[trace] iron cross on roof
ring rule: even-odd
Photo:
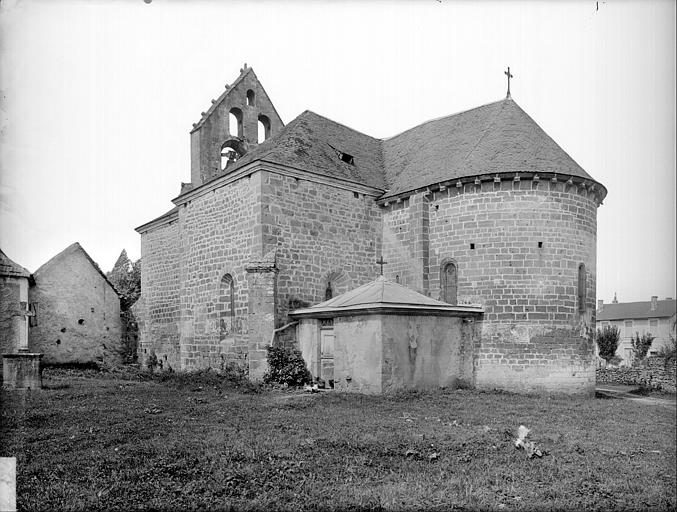
[[[514,77],[513,76],[510,72],[510,68],[508,65],[507,71],[504,71],[504,73],[507,77],[508,83],[507,89],[507,93],[506,98],[511,98],[510,89],[510,79]]]
[[[379,260],[375,261],[377,262],[375,263],[380,265],[380,274],[382,277],[383,273],[383,265],[387,264],[388,262],[383,260],[383,256],[381,255],[379,259]]]

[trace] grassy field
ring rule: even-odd
[[[384,398],[334,393],[305,394],[291,390],[259,390],[245,386],[238,389],[211,378],[156,381],[113,374],[61,371],[45,371],[45,391],[24,393],[2,391],[0,456],[17,456],[19,510],[189,510],[193,509],[238,510],[671,510],[676,506],[675,410],[612,399],[547,398],[467,391],[403,394]],[[513,445],[514,434],[521,423],[532,429],[530,438],[549,453],[542,458],[530,459]]]

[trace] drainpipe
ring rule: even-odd
[[[294,321],[294,322],[287,323],[287,324],[281,327],[274,330],[273,331],[271,337],[270,345],[272,346],[274,342],[277,333],[285,330],[286,329],[299,323],[298,321]]]

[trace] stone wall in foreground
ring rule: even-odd
[[[606,368],[601,368],[597,370],[596,375],[598,384],[608,383],[630,385],[641,385],[653,389],[657,389],[672,393],[676,393],[676,377],[677,373],[676,360],[672,359],[668,361],[661,357],[651,357],[638,365],[630,367]]]

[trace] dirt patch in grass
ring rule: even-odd
[[[45,391],[22,393],[3,391],[0,455],[18,457],[18,505],[21,510],[433,510],[672,510],[675,506],[675,412],[621,400],[550,398],[469,391],[423,393],[417,392],[381,397],[334,393],[303,394],[292,390],[252,390],[203,375],[191,380],[185,376],[159,381],[155,378],[91,374],[87,371],[45,374]],[[513,445],[514,433],[521,423],[532,429],[530,437],[549,453],[543,458],[530,459]]]

